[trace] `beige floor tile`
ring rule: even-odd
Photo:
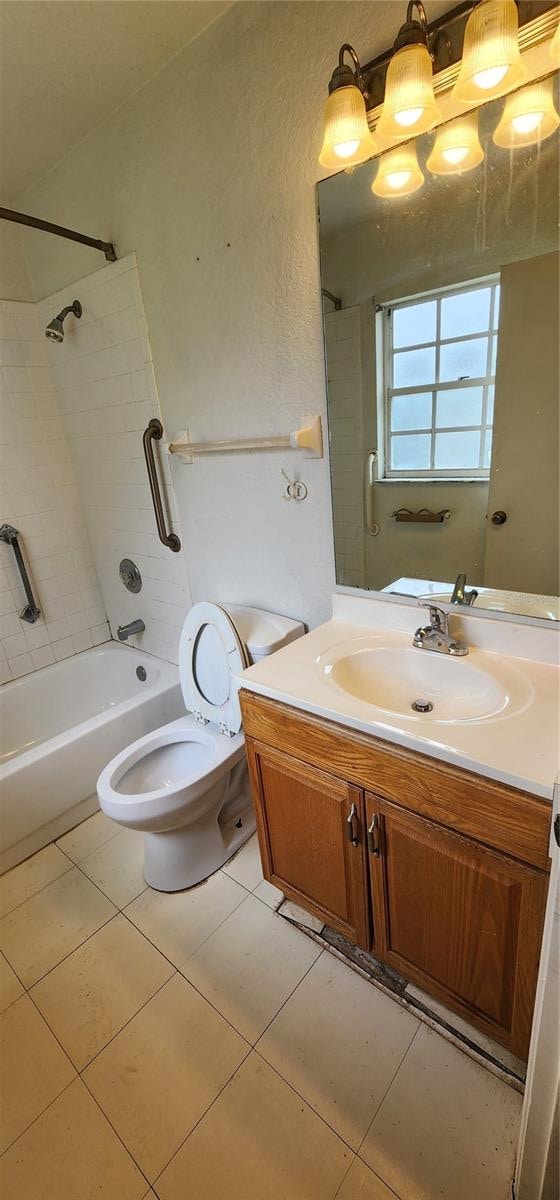
[[[71,869],[71,863],[54,844],[50,844],[0,877],[0,918],[8,913],[53,881]]]
[[[139,1013],[86,1070],[84,1079],[126,1146],[149,1180],[153,1182],[244,1058],[250,1048],[180,975],[175,975]]]
[[[180,969],[241,1034],[250,1042],[254,1043],[321,952],[321,948],[305,935],[285,922],[254,897],[249,895],[244,902]]]
[[[26,987],[29,987],[106,922],[116,911],[114,907],[90,881],[76,867],[71,870],[33,896],[0,921],[0,948]]]
[[[253,891],[263,880],[262,868],[257,835],[255,833],[236,855],[221,869],[248,890]]]
[[[431,1013],[443,1020],[459,1034],[467,1038],[480,1048],[484,1050],[509,1070],[521,1078],[525,1079],[526,1069],[526,1063],[467,1022],[431,996],[413,985],[408,985],[406,989],[405,998],[413,997],[419,999],[422,1004],[429,1009]]]
[[[188,1195],[200,1200],[332,1200],[347,1169],[352,1154],[340,1140],[254,1051],[221,1094],[155,1184],[160,1200],[184,1200]]]
[[[520,1095],[427,1027],[422,1025],[360,1149],[360,1155],[385,1182],[404,1200],[474,1200],[509,1200],[522,1100]]]
[[[146,1191],[146,1181],[120,1142],[80,1079],[76,1079],[0,1159],[0,1195],[6,1200],[142,1200]]]
[[[395,1193],[386,1186],[372,1170],[358,1158],[355,1158],[349,1170],[337,1195],[336,1200],[395,1200]]]
[[[144,834],[138,831],[125,829],[105,844],[80,861],[80,868],[109,898],[120,910],[134,900],[147,886],[143,876],[144,854]]]
[[[2,1012],[17,999],[23,994],[25,989],[5,958],[0,953],[0,1012]]]
[[[284,901],[284,895],[280,890],[266,880],[263,880],[254,891],[254,895],[269,906],[270,908],[275,909]]]
[[[120,832],[121,828],[118,824],[99,811],[81,823],[68,833],[59,838],[56,844],[73,862],[78,863],[93,851],[113,838]]]
[[[24,995],[0,1016],[0,1153],[6,1149],[44,1110],[71,1081],[75,1074],[73,1067],[29,997]]]
[[[173,967],[124,916],[118,915],[44,977],[32,990],[31,995],[74,1064],[80,1071],[140,1009],[174,972]]]
[[[245,889],[219,871],[203,884],[188,891],[168,894],[148,889],[127,907],[125,915],[177,966],[181,965],[247,896]]]
[[[418,1028],[418,1021],[392,1000],[328,952],[322,954],[259,1041],[257,1049],[353,1149],[357,1150]]]

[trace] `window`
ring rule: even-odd
[[[484,281],[381,306],[379,311],[383,327],[384,359],[384,428],[385,478],[488,478],[490,466],[500,287],[498,276]]]

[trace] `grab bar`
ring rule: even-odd
[[[35,601],[29,577],[25,565],[21,549],[18,540],[18,530],[5,522],[0,528],[0,541],[11,545],[14,553],[28,603],[20,615],[21,620],[31,623],[35,623],[40,615],[40,610]]]
[[[164,512],[156,469],[153,447],[153,440],[161,440],[163,433],[163,427],[161,421],[156,418],[152,418],[143,434],[143,446],[157,528],[160,541],[173,552],[178,552],[181,547],[180,539],[176,534],[166,531]]]

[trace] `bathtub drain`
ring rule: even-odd
[[[137,677],[140,681],[145,682],[147,678],[147,674],[146,669],[142,666],[138,666],[136,669],[136,673]]]

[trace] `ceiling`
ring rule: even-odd
[[[0,0],[0,190],[3,204],[12,206],[19,196],[50,169],[174,56],[231,6],[232,0],[37,0]]]

